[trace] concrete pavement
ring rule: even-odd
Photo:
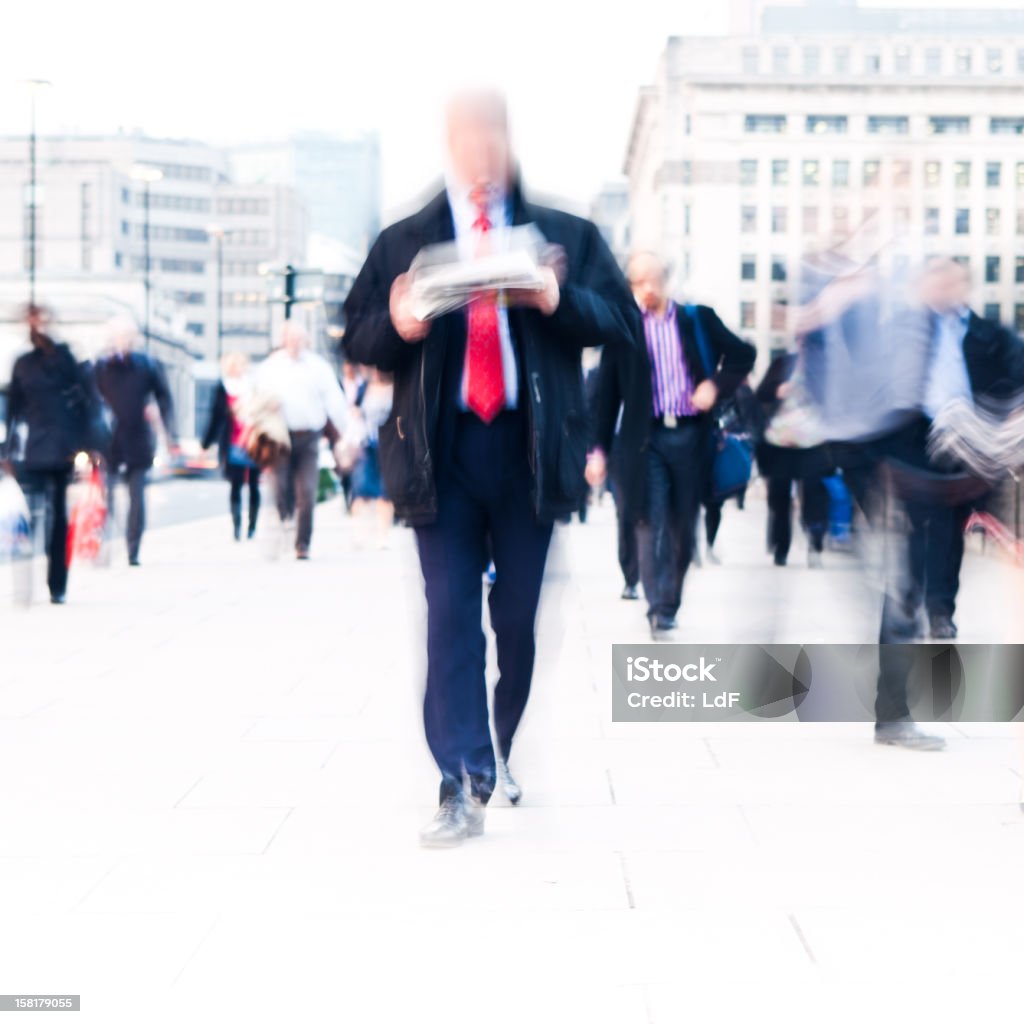
[[[610,722],[610,643],[647,640],[641,605],[620,601],[610,504],[595,511],[587,526],[558,527],[541,611],[536,686],[511,764],[525,791],[520,808],[492,804],[485,836],[453,851],[421,851],[416,832],[432,813],[437,781],[420,726],[424,612],[411,534],[395,529],[388,551],[358,550],[337,501],[318,507],[312,561],[271,560],[271,519],[253,543],[233,544],[227,516],[152,531],[143,543],[143,567],[73,568],[66,607],[2,608],[0,670],[0,993],[81,993],[84,1021],[603,1021],[619,1023],[762,1020],[1019,1020],[1017,973],[1024,948],[1024,818],[1019,812],[1020,758],[1014,726],[944,726],[950,749],[936,756],[873,747],[868,725],[641,725]],[[871,640],[877,598],[848,555],[826,554],[826,571],[806,570],[798,544],[787,569],[774,569],[763,551],[764,505],[755,493],[744,513],[727,506],[720,543],[725,563],[692,572],[681,620],[681,640]],[[965,568],[961,639],[1013,640],[1022,584],[1002,562],[971,555]]]

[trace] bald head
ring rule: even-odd
[[[447,146],[451,170],[461,185],[470,188],[475,186],[506,187],[511,179],[512,161],[508,127],[507,105],[503,96],[497,90],[481,90],[460,91],[450,99],[446,109]]]
[[[308,347],[309,339],[305,330],[297,321],[287,320],[282,330],[282,346],[285,351],[294,358],[298,357],[301,352]]]
[[[668,277],[666,264],[656,253],[649,251],[637,251],[630,257],[626,273],[635,298],[643,310],[659,313],[663,311],[667,303],[668,294],[667,289]]]

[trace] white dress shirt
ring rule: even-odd
[[[969,310],[961,309],[935,314],[932,356],[925,392],[923,407],[926,414],[933,419],[943,407],[954,400],[971,398],[971,390],[963,350],[963,344],[968,325]]]
[[[279,349],[266,358],[257,369],[257,388],[275,396],[280,403],[282,415],[290,431],[322,431],[329,418],[339,432],[344,433],[347,420],[347,402],[334,372],[326,360],[312,352],[303,349],[296,358],[283,349]]]
[[[479,214],[478,208],[470,199],[471,189],[456,183],[450,177],[446,183],[447,196],[452,213],[457,245],[461,260],[473,259],[482,233],[473,226]],[[503,294],[498,294],[498,322],[505,388],[505,406],[509,409],[516,409],[518,396],[518,369]],[[496,190],[491,195],[487,211],[491,226],[490,232],[498,232],[511,225],[511,220],[505,192]],[[467,381],[464,367],[460,389],[460,406],[467,410]]]

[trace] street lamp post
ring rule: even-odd
[[[219,364],[223,354],[223,250],[224,230],[220,225],[207,225],[207,234],[216,240],[216,265],[217,269],[216,280],[216,355]]]
[[[28,260],[29,282],[29,304],[35,304],[35,291],[37,264],[37,147],[36,124],[36,95],[39,90],[52,84],[47,80],[41,79],[29,79],[22,82],[30,88],[30,120],[29,153],[30,178],[28,208],[28,233],[29,239]]]
[[[150,307],[151,303],[150,254],[150,185],[163,179],[163,172],[158,168],[145,165],[136,165],[131,172],[131,179],[144,184],[144,225],[143,229],[144,245],[144,347],[146,354],[150,353]]]

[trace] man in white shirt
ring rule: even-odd
[[[346,420],[346,400],[333,370],[324,359],[310,350],[308,336],[299,324],[288,321],[283,330],[281,347],[268,356],[257,371],[257,389],[276,397],[289,432],[291,447],[273,468],[275,499],[282,522],[296,518],[296,558],[306,560],[309,556],[318,469],[319,441],[329,422],[339,434],[344,431]]]

